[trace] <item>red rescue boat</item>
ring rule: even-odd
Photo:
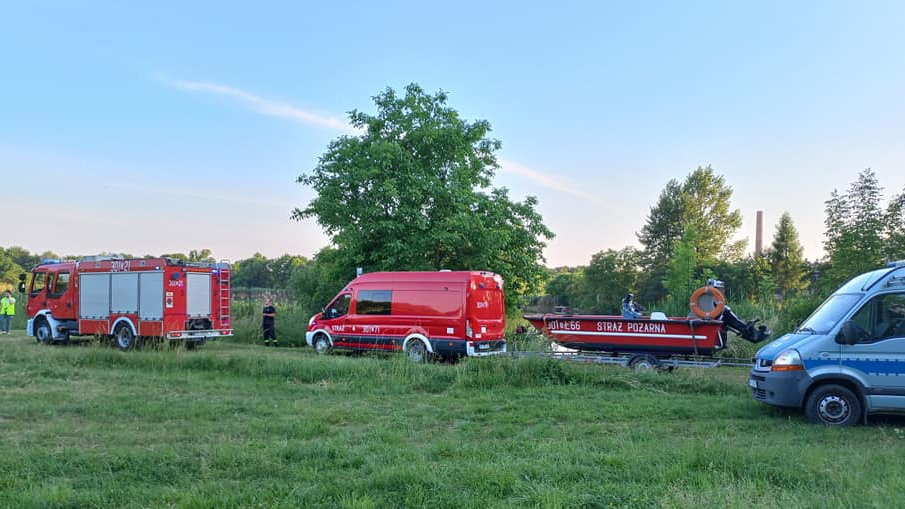
[[[619,316],[546,314],[524,316],[535,328],[544,334],[552,341],[564,347],[584,351],[598,351],[618,353],[645,353],[657,356],[680,355],[712,355],[726,346],[726,334],[723,321],[716,320],[683,318],[642,318],[632,319]]]

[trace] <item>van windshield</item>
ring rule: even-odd
[[[829,333],[839,321],[862,297],[860,294],[836,294],[831,296],[809,317],[808,317],[795,332],[825,334]]]

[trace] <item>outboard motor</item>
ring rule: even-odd
[[[759,320],[744,322],[731,310],[729,306],[725,306],[724,310],[719,319],[723,322],[726,327],[732,330],[742,338],[753,343],[758,343],[767,339],[773,332],[765,325],[755,326]]]
[[[708,279],[706,286],[700,289],[693,294],[691,303],[693,312],[699,316],[703,313],[708,318],[722,321],[725,327],[732,330],[742,338],[753,343],[758,343],[767,339],[773,332],[764,325],[759,326],[755,325],[759,320],[744,322],[737,316],[725,302],[721,289],[725,289],[725,282],[715,279]],[[705,311],[694,308],[701,296],[712,294],[717,297],[711,297],[716,305],[713,310]],[[714,317],[716,313],[720,314]]]

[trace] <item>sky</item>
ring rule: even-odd
[[[0,12],[0,199],[9,219],[0,236],[0,245],[67,254],[122,252],[138,255],[211,248],[219,258],[242,259],[258,252],[273,257],[286,253],[310,256],[330,242],[314,220],[290,221],[291,210],[309,203],[314,193],[294,180],[313,168],[331,140],[348,133],[347,111],[374,112],[373,95],[415,82],[428,91],[446,90],[450,105],[469,120],[488,119],[502,145],[494,186],[508,187],[513,198],[536,195],[544,222],[556,235],[545,250],[547,266],[584,265],[598,251],[638,244],[636,234],[666,183],[708,164],[725,177],[745,221],[737,236],[753,247],[756,210],[764,210],[767,242],[782,212],[790,212],[809,259],[822,257],[824,203],[834,189],[844,190],[865,167],[873,168],[888,197],[905,187],[905,2],[892,2],[261,2],[233,5],[228,2],[8,2]]]

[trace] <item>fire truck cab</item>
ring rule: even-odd
[[[27,333],[42,343],[64,342],[71,336],[91,335],[112,337],[116,346],[122,350],[129,350],[144,338],[163,338],[184,342],[189,349],[207,340],[232,335],[230,308],[230,266],[228,262],[214,263],[185,262],[169,258],[125,259],[116,257],[87,257],[79,260],[45,260],[33,269],[27,289]]]

